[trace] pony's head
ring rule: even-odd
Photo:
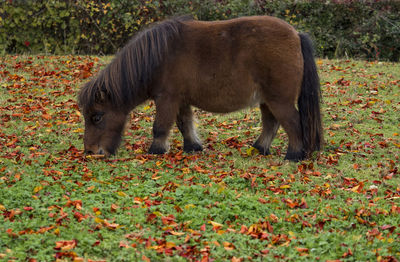
[[[79,95],[79,102],[85,122],[84,141],[84,150],[86,155],[102,155],[107,156],[115,154],[120,144],[123,131],[129,111],[115,105],[109,92],[99,82],[94,79],[83,87]]]

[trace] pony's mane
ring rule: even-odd
[[[142,96],[146,93],[147,87],[152,78],[154,71],[159,67],[170,50],[173,41],[180,37],[182,25],[182,21],[191,19],[189,16],[185,16],[164,21],[156,24],[136,34],[123,49],[119,52],[108,66],[97,74],[98,75],[82,87],[78,100],[80,106],[88,107],[92,106],[97,98],[100,91],[104,92],[111,103],[113,107],[129,107],[138,96]]]

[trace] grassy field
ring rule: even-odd
[[[198,128],[206,149],[200,154],[182,153],[182,139],[176,127],[170,136],[171,148],[169,155],[157,156],[145,154],[151,142],[151,128],[154,115],[153,103],[149,102],[134,110],[126,130],[124,143],[116,156],[106,160],[85,159],[82,153],[83,120],[76,103],[77,93],[81,85],[106,64],[109,58],[68,56],[4,56],[0,61],[0,260],[35,261],[263,261],[399,261],[400,252],[400,64],[358,61],[318,60],[323,96],[323,114],[326,145],[324,150],[311,161],[292,163],[283,160],[287,146],[287,136],[281,129],[273,143],[272,156],[259,156],[250,146],[260,133],[259,109],[255,108],[227,115],[212,114],[196,110]]]

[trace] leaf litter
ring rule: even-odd
[[[201,153],[187,154],[182,152],[182,140],[176,128],[171,134],[171,152],[160,157],[146,154],[151,138],[154,104],[150,102],[134,110],[125,132],[125,142],[116,157],[105,159],[100,156],[85,157],[82,152],[83,120],[75,100],[80,86],[108,62],[110,58],[83,56],[4,56],[0,62],[1,111],[0,148],[0,259],[37,261],[48,260],[92,261],[127,260],[155,261],[178,258],[191,261],[308,260],[338,261],[359,260],[398,261],[400,256],[400,180],[399,175],[400,131],[400,69],[398,64],[347,60],[318,60],[323,96],[323,113],[327,147],[312,160],[291,164],[283,160],[288,137],[281,129],[273,143],[271,156],[261,156],[250,146],[260,132],[259,110],[255,108],[227,115],[215,115],[195,109],[199,132],[203,138],[205,150]]]

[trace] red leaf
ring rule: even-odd
[[[156,218],[158,216],[153,213],[152,213],[148,215],[146,219],[146,222],[149,223],[153,223],[156,221],[154,221]]]
[[[273,233],[273,228],[269,222],[270,221],[266,221],[266,224],[267,230],[269,233]]]
[[[92,247],[100,245],[101,241],[100,240],[96,240],[92,245]]]
[[[382,230],[389,230],[390,233],[393,233],[396,228],[396,226],[390,225],[384,225],[380,227]]]
[[[64,257],[68,257],[73,259],[77,257],[77,254],[74,252],[69,251],[67,252],[57,252],[55,255],[56,260],[58,260]]]
[[[263,204],[265,204],[269,202],[263,198],[259,198],[258,201]]]
[[[163,224],[166,225],[174,225],[176,224],[174,215],[170,214],[172,215],[165,216],[167,217],[162,217],[161,219]]]
[[[78,222],[80,222],[88,217],[88,215],[84,215],[77,211],[74,212],[74,217],[76,218]]]
[[[14,230],[10,229],[7,229],[6,232],[9,236],[13,238],[17,238],[19,236],[17,234],[12,232]]]
[[[12,117],[21,117],[24,115],[21,113],[14,113],[13,112]]]
[[[308,206],[303,197],[301,200],[301,204],[300,202],[299,207],[304,209],[307,208],[308,208]]]

